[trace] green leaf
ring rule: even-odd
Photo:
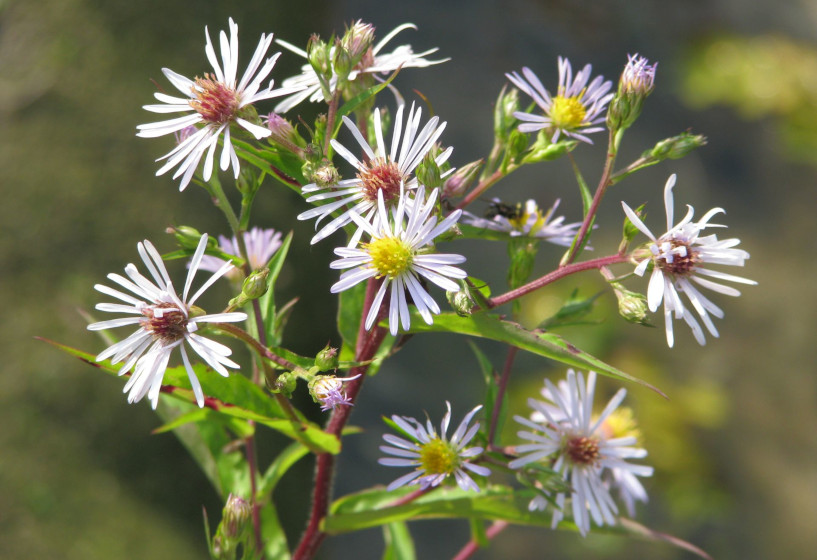
[[[283,241],[279,248],[270,260],[268,267],[270,271],[268,278],[268,291],[258,300],[262,311],[265,331],[268,337],[267,344],[273,346],[277,346],[281,342],[276,335],[276,327],[277,317],[275,301],[275,285],[287,256],[293,236],[293,232],[290,232]],[[253,330],[255,328],[253,322],[251,322]]]
[[[566,326],[581,324],[587,324],[587,321],[582,321],[583,318],[591,312],[594,302],[602,293],[602,291],[588,298],[578,297],[578,289],[574,289],[568,299],[564,301],[560,309],[553,315],[547,318],[537,326],[541,329],[551,329]]]
[[[454,313],[443,313],[435,317],[432,325],[427,325],[417,313],[413,311],[410,332],[416,333],[427,332],[449,332],[463,334],[496,340],[574,367],[593,370],[608,377],[637,383],[649,388],[666,397],[666,395],[655,387],[614,367],[583,351],[556,334],[548,332],[528,331],[516,323],[502,320],[495,316],[484,313],[478,313],[465,317],[461,317]]]
[[[280,519],[276,508],[273,503],[268,503],[260,509],[261,523],[261,530],[264,543],[264,557],[269,559],[282,560],[289,560],[291,557],[288,544],[285,533],[280,523]]]
[[[473,541],[481,548],[488,546],[489,542],[484,522],[482,520],[472,519],[469,522]]]
[[[413,540],[406,524],[402,522],[395,522],[383,526],[384,539],[386,546],[383,556],[383,560],[415,560],[416,554]]]
[[[179,416],[159,428],[152,430],[154,434],[169,432],[187,424],[211,420],[219,421],[239,438],[246,438],[252,436],[255,431],[253,427],[248,421],[235,418],[225,417],[207,408],[196,408],[187,413]]]
[[[388,86],[400,72],[400,68],[398,68],[383,82],[369,88],[348,101],[344,105],[340,107],[336,114],[336,118],[332,134],[332,138],[336,137],[342,121],[342,117],[352,114],[355,110],[366,102],[370,98],[374,96]]]
[[[298,414],[298,423],[289,419],[276,401],[242,375],[235,373],[225,378],[200,363],[193,366],[206,397],[205,405],[214,411],[231,417],[254,421],[272,428],[293,439],[299,441],[317,453],[339,453],[340,443],[337,437],[324,431]],[[166,369],[162,387],[161,402],[167,402],[171,399],[178,399],[190,403],[195,402],[184,365]],[[69,354],[112,375],[116,375],[120,367],[110,364],[109,360],[96,363],[94,355],[45,339],[40,339]]]
[[[309,453],[308,448],[298,442],[293,442],[282,451],[270,465],[258,483],[257,492],[257,500],[262,501],[267,500],[285,473],[298,461]]]
[[[301,195],[301,186],[307,183],[301,172],[301,160],[288,152],[278,152],[270,148],[258,148],[233,136],[231,140],[234,147],[238,148],[237,155],[262,171],[271,175],[285,185]],[[291,180],[284,180],[278,175],[284,173]]]
[[[491,362],[473,341],[469,340],[468,343],[476,358],[486,386],[486,393],[484,401],[484,410],[485,418],[490,419],[493,417],[493,411],[496,400],[498,389],[497,385],[496,372]],[[500,406],[500,413],[497,424],[496,433],[501,433],[504,418],[505,404],[507,400],[507,392]]]

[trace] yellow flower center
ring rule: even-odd
[[[561,95],[557,95],[552,100],[552,105],[549,114],[554,126],[561,129],[575,129],[583,124],[586,114],[586,109],[580,100],[578,96],[572,97],[565,97]]]
[[[192,108],[198,112],[206,123],[224,124],[234,119],[239,108],[239,97],[235,90],[220,82],[213,76],[206,73],[203,78],[196,78],[192,91],[195,97],[189,101]]]
[[[601,429],[607,439],[613,439],[632,436],[640,441],[641,435],[634,417],[632,409],[627,407],[619,407],[605,419],[601,426]]]
[[[385,276],[389,278],[395,278],[410,268],[414,255],[412,248],[404,241],[397,237],[389,237],[376,239],[369,243],[364,245],[372,260],[371,266],[377,270],[378,274],[377,278]]]
[[[459,465],[459,458],[457,452],[450,444],[439,439],[434,439],[423,445],[420,451],[420,462],[422,467],[427,474],[449,474],[454,472]]]

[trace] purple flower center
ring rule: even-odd
[[[192,89],[195,99],[190,100],[190,105],[200,114],[205,122],[217,124],[223,124],[232,121],[239,109],[239,96],[234,89],[217,80],[209,73],[202,78],[196,78],[195,83]]]

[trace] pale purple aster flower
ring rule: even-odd
[[[442,420],[439,435],[429,419],[425,425],[413,418],[394,415],[390,418],[411,439],[407,439],[390,434],[384,434],[383,438],[389,445],[380,447],[381,452],[394,457],[385,457],[378,460],[381,465],[414,468],[412,472],[393,481],[386,489],[391,490],[407,485],[416,484],[422,489],[439,486],[447,477],[453,475],[459,487],[463,490],[480,491],[479,487],[467,471],[482,476],[489,476],[491,471],[487,468],[467,461],[482,454],[483,447],[467,447],[478,431],[480,424],[469,425],[473,417],[483,406],[477,406],[467,414],[449,439],[447,433],[451,417],[451,404],[446,400],[447,411]]]
[[[525,204],[524,208],[519,208],[515,215],[509,216],[499,213],[489,218],[480,217],[465,211],[463,214],[462,223],[476,227],[509,233],[511,237],[524,236],[538,238],[557,245],[570,247],[582,222],[566,223],[564,216],[552,217],[561,200],[556,200],[552,207],[543,213],[534,200],[530,199]],[[499,200],[494,198],[494,204],[499,204]]]
[[[343,120],[365,155],[363,162],[335,139],[331,140],[332,147],[358,171],[355,178],[343,180],[328,186],[322,186],[316,183],[306,185],[301,189],[304,194],[314,193],[305,200],[309,202],[332,201],[297,215],[298,220],[317,218],[316,227],[334,212],[348,205],[352,206],[324,225],[311,240],[312,245],[352,222],[352,213],[359,215],[367,222],[376,224],[378,196],[382,195],[387,206],[394,207],[401,194],[401,189],[408,191],[417,188],[418,180],[412,174],[445,129],[446,123],[440,122],[437,116],[431,118],[421,130],[420,126],[422,110],[412,105],[404,126],[403,117],[404,105],[400,105],[394,119],[394,128],[390,148],[385,145],[379,109],[374,111],[375,146],[371,146],[363,137],[354,123],[344,115]],[[447,161],[454,149],[449,147],[434,159],[439,166]],[[355,245],[362,234],[362,229],[352,236],[349,246]],[[446,172],[443,176],[450,174],[453,169]]]
[[[252,270],[257,270],[266,266],[271,258],[281,245],[281,233],[271,228],[265,229],[254,227],[243,234],[249,265]],[[240,257],[240,253],[236,237],[228,238],[219,234],[219,247],[223,253]],[[225,261],[217,257],[204,254],[199,265],[199,269],[215,272],[223,266]],[[231,278],[241,277],[239,269],[233,268],[226,275]]]
[[[251,105],[259,101],[288,94],[296,90],[292,88],[272,90],[272,80],[267,88],[262,88],[262,83],[270,73],[280,53],[263,60],[273,40],[272,34],[263,34],[248,67],[241,79],[237,81],[238,61],[238,27],[230,17],[229,21],[230,35],[229,39],[224,31],[220,32],[221,64],[217,57],[207,28],[205,29],[206,41],[205,52],[214,72],[191,80],[167,68],[161,70],[183,97],[176,97],[159,92],[153,95],[161,104],[143,106],[146,110],[158,113],[193,112],[188,115],[154,123],[139,125],[137,136],[149,138],[171,134],[191,126],[201,125],[195,133],[187,136],[171,152],[158,159],[167,161],[155,174],[160,175],[176,167],[173,179],[181,177],[180,191],[188,185],[203,156],[205,161],[202,173],[204,181],[209,181],[213,170],[215,149],[223,132],[223,146],[220,157],[220,168],[225,171],[231,164],[236,178],[240,172],[239,160],[231,142],[230,124],[236,123],[258,139],[271,135],[269,129],[251,122],[258,117]]]
[[[352,81],[362,74],[372,74],[380,80],[380,75],[387,75],[400,68],[422,68],[448,61],[448,58],[439,60],[429,60],[424,57],[437,52],[437,47],[420,53],[415,53],[410,45],[403,45],[399,46],[389,53],[382,52],[387,43],[401,31],[409,28],[416,29],[415,25],[407,23],[399,26],[390,32],[372,48],[370,55],[364,55],[356,67],[349,73],[348,80]],[[319,79],[313,67],[309,64],[304,64],[301,74],[285,79],[282,83],[282,87],[294,89],[298,88],[303,90],[292,94],[277,105],[274,110],[279,113],[283,113],[307,99],[311,102],[325,101]],[[278,39],[277,43],[296,54],[308,59],[307,52],[285,41]],[[338,83],[337,75],[333,73],[329,86],[332,94],[336,91]]]
[[[648,59],[640,56],[637,53],[633,55],[628,55],[628,63],[626,64],[621,76],[620,88],[623,93],[628,94],[633,94],[644,95],[649,94],[653,89],[658,62],[650,65]]]
[[[361,373],[352,377],[340,378],[332,376],[320,376],[310,387],[310,392],[321,405],[321,410],[325,411],[336,408],[338,406],[353,406],[353,402],[343,390],[343,384],[361,377]]]
[[[710,265],[744,266],[744,261],[750,257],[748,252],[735,248],[741,241],[735,238],[719,240],[715,234],[702,236],[701,232],[707,228],[727,226],[709,223],[710,218],[725,211],[720,208],[711,209],[699,221],[692,221],[694,210],[689,204],[687,215],[677,224],[673,226],[674,214],[672,189],[676,181],[676,175],[672,174],[666,182],[664,196],[667,219],[667,232],[656,238],[628,205],[622,201],[623,209],[630,221],[643,233],[652,240],[646,251],[633,253],[638,264],[635,269],[636,275],[643,276],[651,265],[652,270],[647,293],[647,302],[650,310],[654,313],[663,302],[667,342],[670,348],[674,343],[672,318],[682,319],[689,325],[697,342],[702,345],[706,343],[704,332],[692,313],[681,300],[680,293],[685,295],[711,335],[718,338],[718,332],[710,316],[723,318],[724,312],[699,291],[698,286],[729,296],[740,296],[739,290],[711,280],[727,281],[756,286],[755,281],[710,269]]]
[[[561,134],[592,144],[587,134],[604,130],[604,126],[595,126],[604,121],[606,117],[604,111],[607,104],[613,97],[614,93],[608,93],[612,87],[612,82],[604,80],[601,75],[590,81],[592,66],[588,64],[574,76],[569,59],[558,57],[559,81],[556,95],[551,95],[538,78],[528,67],[523,68],[521,77],[516,71],[505,75],[520,90],[530,96],[543,111],[544,115],[516,112],[514,116],[524,122],[519,127],[520,132],[534,132],[544,129],[551,135],[551,142],[557,142]]]
[[[510,462],[509,467],[515,469],[534,462],[543,462],[559,473],[572,488],[572,494],[557,493],[555,499],[557,507],[554,511],[552,521],[553,528],[563,519],[566,500],[571,499],[573,520],[582,535],[586,535],[590,528],[591,519],[598,526],[615,524],[618,509],[610,494],[609,486],[605,480],[605,474],[616,469],[637,476],[652,476],[652,467],[628,463],[627,459],[646,457],[646,451],[633,446],[638,442],[634,436],[608,438],[602,425],[626,396],[626,389],[619,390],[597,417],[593,417],[593,402],[596,376],[595,372],[589,372],[586,385],[582,374],[568,370],[566,387],[560,389],[545,379],[551,402],[528,399],[528,405],[545,420],[539,422],[515,415],[515,420],[533,431],[519,431],[518,437],[533,442],[516,446],[520,457]],[[546,502],[543,497],[536,497],[530,504],[530,509],[544,509]]]
[[[109,274],[108,279],[136,295],[131,295],[101,284],[96,284],[95,289],[125,303],[99,303],[95,308],[100,311],[122,313],[130,316],[90,324],[87,328],[93,331],[138,324],[138,329],[127,338],[114,344],[99,354],[95,360],[100,361],[110,358],[112,364],[124,363],[118,372],[120,376],[133,368],[131,376],[123,390],[128,393],[128,402],[137,402],[147,394],[153,408],[156,408],[164,374],[173,350],[179,348],[197,403],[201,408],[204,404],[203,393],[188,356],[187,345],[221,376],[228,376],[227,367],[238,369],[239,365],[227,358],[232,353],[228,347],[196,333],[200,325],[208,323],[238,322],[246,319],[247,315],[241,312],[204,314],[194,304],[207,288],[232,268],[232,263],[224,263],[192,296],[188,297],[195,276],[199,269],[207,242],[207,234],[201,237],[188,272],[182,296],[178,296],[159,253],[149,241],[140,242],[136,247],[152,279],[143,276],[132,263],[125,267],[126,278],[118,274]]]
[[[365,329],[371,330],[387,291],[391,293],[389,305],[389,331],[396,336],[401,323],[404,330],[410,330],[410,321],[407,294],[411,297],[418,312],[427,324],[433,324],[432,314],[440,314],[440,308],[421,283],[421,277],[448,291],[456,291],[460,286],[453,280],[468,277],[466,272],[452,265],[463,263],[465,259],[462,255],[427,252],[435,238],[448,230],[458,221],[461,211],[454,211],[438,224],[437,218],[431,215],[435,209],[438,190],[434,188],[428,200],[424,202],[425,187],[419,187],[414,200],[409,201],[406,194],[400,197],[393,220],[389,219],[382,191],[378,192],[378,226],[373,226],[352,211],[351,216],[361,229],[371,236],[371,240],[355,248],[342,246],[333,251],[341,258],[329,264],[331,268],[345,270],[331,289],[331,293],[338,293],[371,278],[383,278],[365,321]]]

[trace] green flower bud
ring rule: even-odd
[[[186,226],[182,225],[177,227],[170,227],[166,229],[166,232],[173,235],[181,248],[191,250],[195,250],[198,246],[202,234],[196,229],[190,226]],[[218,240],[211,236],[207,242],[207,248],[214,249],[219,249]]]
[[[684,132],[679,135],[659,141],[652,149],[643,153],[642,157],[661,161],[665,159],[679,159],[685,156],[693,150],[706,145],[707,141],[706,137],[702,135],[696,135],[689,132]]]
[[[645,325],[649,325],[648,320],[648,308],[646,298],[643,294],[621,289],[615,291],[618,302],[619,313],[624,319],[630,322]]]
[[[344,82],[353,68],[356,62],[352,57],[349,52],[342,48],[342,44],[340,39],[337,39],[335,43],[335,48],[333,51],[333,67],[338,78],[339,82]]]
[[[303,154],[303,149],[306,145],[306,142],[293,125],[286,119],[275,112],[271,112],[262,119],[265,123],[271,134],[268,138],[272,144],[283,148],[298,155]]]
[[[315,364],[319,371],[324,372],[337,369],[338,365],[338,349],[331,347],[328,343],[327,346],[316,355]]]
[[[340,175],[334,165],[326,160],[322,164],[309,175],[309,178],[320,187],[325,188],[330,187],[337,184],[340,179]]]
[[[446,294],[448,301],[451,306],[459,316],[465,317],[470,315],[475,303],[467,288],[456,291],[447,291]]]
[[[318,35],[314,34],[310,38],[307,45],[307,58],[310,64],[319,76],[329,74],[331,78],[331,60],[330,56],[331,48],[326,42],[322,41]]]
[[[646,97],[653,91],[657,63],[650,66],[647,59],[637,55],[630,55],[619,81],[617,93],[608,107],[607,120],[607,126],[612,130],[626,129],[632,125],[641,113]]]
[[[346,30],[343,37],[336,42],[336,52],[343,53],[344,64],[348,65],[348,70],[339,68],[336,54],[336,72],[341,76],[345,76],[361,62],[367,66],[371,64],[373,57],[371,49],[374,37],[374,27],[370,24],[363,23],[362,21],[358,20]]]
[[[226,539],[235,540],[239,539],[247,533],[252,512],[251,505],[245,500],[235,495],[230,494],[222,513],[222,520],[219,533]]]
[[[426,155],[416,169],[415,174],[420,184],[425,185],[429,190],[441,186],[442,182],[440,169],[434,158],[436,158],[434,154],[435,150],[431,150]]]
[[[445,180],[443,191],[443,198],[449,198],[462,196],[468,190],[478,177],[485,161],[481,159],[467,164],[456,171]]]
[[[529,142],[529,138],[527,134],[521,132],[514,128],[508,136],[508,140],[506,156],[506,162],[511,163],[517,163],[521,160],[524,153],[527,150]]]
[[[555,143],[550,143],[550,134],[542,130],[537,135],[536,140],[523,160],[525,164],[558,159],[568,152],[573,150],[578,145],[578,141],[566,139],[561,140]]]
[[[289,399],[296,388],[298,376],[292,372],[284,372],[279,375],[270,383],[270,379],[267,379],[267,387],[274,393],[280,393]]]
[[[264,268],[253,272],[244,280],[242,287],[242,293],[249,300],[257,299],[264,295],[268,289],[268,277],[270,273],[269,268]]]
[[[512,114],[519,110],[519,93],[514,87],[508,91],[506,87],[503,87],[496,101],[494,113],[494,129],[496,141],[501,144],[504,143],[508,135],[516,127],[517,119]]]

